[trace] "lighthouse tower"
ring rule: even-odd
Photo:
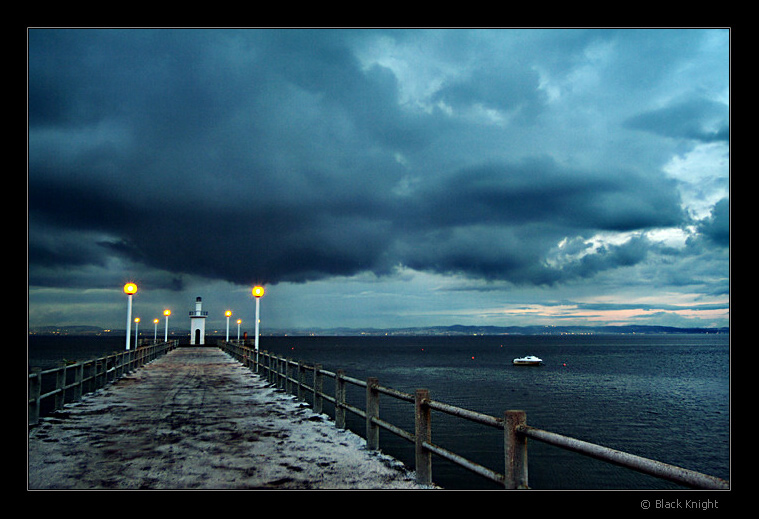
[[[203,345],[205,342],[205,322],[208,312],[206,311],[202,311],[202,298],[197,296],[196,301],[195,310],[189,312],[191,324],[191,330],[190,345]]]

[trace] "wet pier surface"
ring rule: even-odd
[[[268,386],[265,381],[215,347],[181,347],[52,415],[30,430],[28,444],[28,489],[422,489],[402,464],[387,456],[366,450],[364,440],[349,431],[337,430],[325,415],[317,415],[306,405]]]

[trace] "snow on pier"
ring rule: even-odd
[[[218,349],[206,347],[180,347],[123,378],[44,419],[28,433],[28,489],[41,489],[423,489],[405,467],[395,459],[366,449],[364,440],[351,432],[336,429],[325,415],[315,414],[308,406],[268,386],[265,381]]]

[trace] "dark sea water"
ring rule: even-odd
[[[30,335],[28,339],[28,362],[29,368],[47,369],[60,366],[67,361],[74,361],[79,362],[99,358],[114,353],[119,353],[125,351],[125,337],[105,336],[76,336]]]
[[[312,364],[319,362],[328,370],[342,369],[353,378],[378,377],[380,384],[413,394],[416,388],[428,388],[433,399],[500,418],[507,409],[525,410],[528,425],[723,478],[730,478],[730,344],[728,335],[685,334],[681,335],[501,336],[441,337],[261,337],[260,348]],[[528,446],[530,487],[540,489],[678,489],[683,487],[531,440]],[[503,473],[503,432],[434,412],[432,442]],[[30,337],[29,364],[47,368],[61,358],[80,361],[123,349],[123,338],[114,338]],[[439,458],[433,458],[433,480],[445,488],[459,489],[498,487]],[[413,432],[413,405],[381,396],[380,417]],[[380,433],[382,450],[413,467],[413,445],[384,430]],[[535,354],[545,361],[541,367],[515,367],[510,363],[514,357]],[[363,436],[364,426],[360,418],[349,416],[349,426]],[[357,405],[363,407],[363,391],[357,388],[348,393]]]

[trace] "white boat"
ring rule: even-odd
[[[526,357],[515,358],[512,364],[517,365],[536,366],[542,364],[542,359],[535,356],[524,356]]]

